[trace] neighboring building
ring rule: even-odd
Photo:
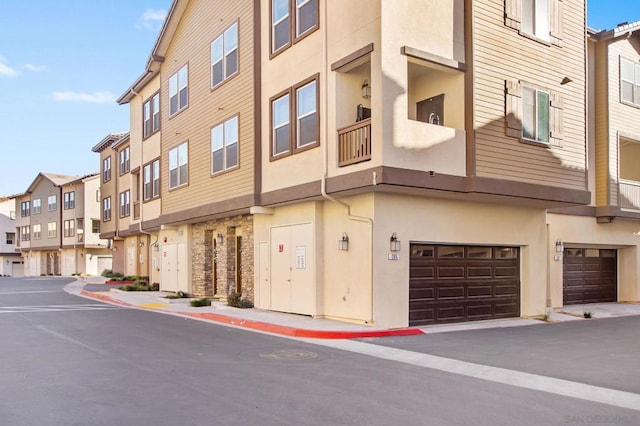
[[[540,316],[563,303],[562,270],[589,269],[589,259],[575,262],[577,257],[597,252],[604,271],[615,257],[621,269],[617,300],[638,301],[639,244],[630,236],[639,202],[633,193],[635,148],[636,132],[622,124],[635,122],[629,104],[637,103],[629,87],[637,87],[627,62],[602,57],[604,51],[624,48],[624,57],[638,66],[634,25],[589,37],[589,57],[595,59],[594,95],[589,110],[597,116],[587,145],[587,52],[585,48],[585,3],[556,0],[396,0],[219,1],[175,0],[141,77],[117,101],[130,106],[130,134],[109,135],[93,149],[101,154],[103,216],[101,235],[113,241],[115,271],[149,273],[162,289],[223,298],[237,290],[261,308],[391,327],[523,316]],[[623,66],[624,106],[617,102],[619,78],[612,75]],[[623,121],[609,120],[605,111],[619,111]],[[607,61],[611,78],[597,74]]]
[[[23,262],[19,254],[15,252],[16,242],[15,207],[15,203],[12,197],[0,197],[0,276],[8,276],[19,277],[23,276]]]
[[[630,24],[622,24],[610,31],[588,31],[588,90],[587,104],[589,129],[588,146],[589,155],[588,174],[588,186],[592,196],[588,206],[576,208],[552,210],[548,216],[550,251],[556,242],[563,242],[564,255],[550,263],[550,306],[556,308],[567,304],[640,300],[640,253],[638,249],[640,238],[640,138],[640,21]]]
[[[99,274],[98,268],[109,264],[110,252],[107,248],[107,240],[97,240],[95,229],[85,229],[85,223],[89,223],[93,228],[94,222],[98,218],[95,206],[98,183],[95,174],[82,177],[45,173],[40,173],[24,194],[15,196],[17,243],[16,249],[21,253],[24,264],[24,276],[52,275]]]

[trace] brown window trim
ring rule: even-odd
[[[141,183],[142,187],[141,194],[141,200],[143,204],[149,202],[156,200],[161,198],[162,178],[161,179],[162,173],[159,169],[159,192],[157,196],[153,196],[147,199],[144,198],[144,168],[148,165],[153,168],[153,163],[158,160],[160,169],[161,167],[161,159],[162,158],[158,157],[144,164],[141,170]],[[152,188],[153,186],[153,178],[151,181]]]
[[[211,126],[209,130],[211,135],[211,130],[216,127],[225,123],[233,118],[237,118],[238,125],[237,144],[238,154],[238,158],[237,165],[230,168],[226,168],[217,172],[213,172],[213,157],[212,159],[213,152],[211,148],[211,136],[210,137],[209,157],[210,165],[210,177],[212,178],[220,176],[240,169],[241,164],[240,153],[240,127],[241,129],[240,120],[240,113],[237,113],[222,120]],[[227,147],[223,146],[223,150]],[[225,159],[226,157],[226,151],[225,153]]]
[[[178,68],[175,72],[171,74],[167,80],[168,100],[168,107],[169,115],[168,119],[170,120],[189,108],[190,104],[190,99],[191,91],[189,87],[190,85],[190,76],[189,78],[190,70],[190,65],[189,61],[188,61]],[[178,75],[180,71],[186,64],[187,70],[187,101],[186,105],[182,108],[178,108],[178,109],[175,113],[171,114],[171,97],[169,91],[169,81],[174,75]],[[178,101],[179,97],[180,89],[178,85]]]
[[[239,75],[241,70],[240,67],[240,42],[241,38],[240,33],[240,20],[239,18],[231,24],[224,28],[225,29],[210,41],[209,45],[210,47],[217,38],[222,36],[224,41],[224,33],[235,24],[237,27],[237,44],[236,48],[237,54],[237,68],[236,72],[228,77],[223,79],[221,82],[214,86],[212,84],[213,82],[211,58],[211,51],[210,54],[209,67],[210,93],[218,89],[229,81],[233,79]],[[225,62],[224,49],[224,43],[223,44],[223,56],[222,61]]]
[[[279,93],[269,99],[270,117],[269,127],[270,131],[270,161],[274,161],[315,148],[320,146],[320,105],[319,92],[320,74],[318,73],[310,77]],[[297,147],[297,102],[296,93],[298,89],[314,81],[316,82],[316,105],[317,125],[316,142],[302,147]],[[274,147],[273,132],[273,102],[289,94],[289,115],[290,137],[290,143],[289,150],[285,153],[274,155],[273,151]]]
[[[312,27],[303,34],[299,36],[296,36],[296,13],[295,0],[289,0],[288,12],[289,14],[289,42],[284,45],[275,51],[272,50],[273,46],[273,0],[269,0],[269,59],[272,59],[288,49],[295,44],[297,44],[320,28],[320,17],[319,8],[320,0],[316,0],[316,8],[317,24],[313,27]]]
[[[190,179],[191,175],[190,168],[191,162],[189,159],[189,151],[190,153],[189,144],[189,139],[187,139],[168,149],[167,154],[167,162],[168,184],[168,192],[172,192],[184,188],[188,187],[190,184]],[[187,144],[187,182],[183,184],[179,184],[172,188],[170,186],[170,174],[171,170],[169,166],[169,153],[172,149],[176,149],[183,144]],[[178,164],[178,171],[180,166]]]
[[[144,141],[148,139],[154,135],[162,130],[161,107],[161,102],[160,89],[150,96],[145,100],[143,100],[142,107],[142,133],[143,137],[142,140]],[[144,106],[147,102],[151,102],[156,95],[158,95],[158,106],[160,115],[159,118],[160,124],[157,130],[153,131],[153,112],[151,116],[152,131],[149,135],[145,136],[144,133]]]

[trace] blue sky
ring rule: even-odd
[[[24,192],[40,171],[82,176],[99,170],[99,157],[90,149],[110,132],[127,131],[129,126],[129,106],[119,106],[114,102],[142,73],[171,0],[2,0],[0,11],[0,167],[0,196]],[[633,0],[588,0],[588,25],[597,29],[610,29],[620,22],[640,20],[640,2]]]

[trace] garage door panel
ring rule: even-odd
[[[613,302],[617,300],[617,259],[615,250],[581,249],[572,249],[564,256],[563,269],[563,303],[566,305],[592,303]]]
[[[435,267],[418,267],[414,269],[415,274],[411,276],[413,277],[418,278],[434,278],[436,274],[435,273]]]
[[[519,252],[517,248],[509,248],[509,256],[497,256],[503,252],[504,247],[446,246],[435,246],[436,257],[419,256],[419,246],[412,245],[410,262],[409,299],[409,325],[414,326],[442,323],[520,316],[520,305]],[[436,271],[433,276],[425,273],[426,269]]]

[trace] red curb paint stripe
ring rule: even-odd
[[[121,301],[110,297],[105,295],[89,292],[85,290],[81,290],[81,295],[106,302],[123,306],[132,306],[129,304]]]

